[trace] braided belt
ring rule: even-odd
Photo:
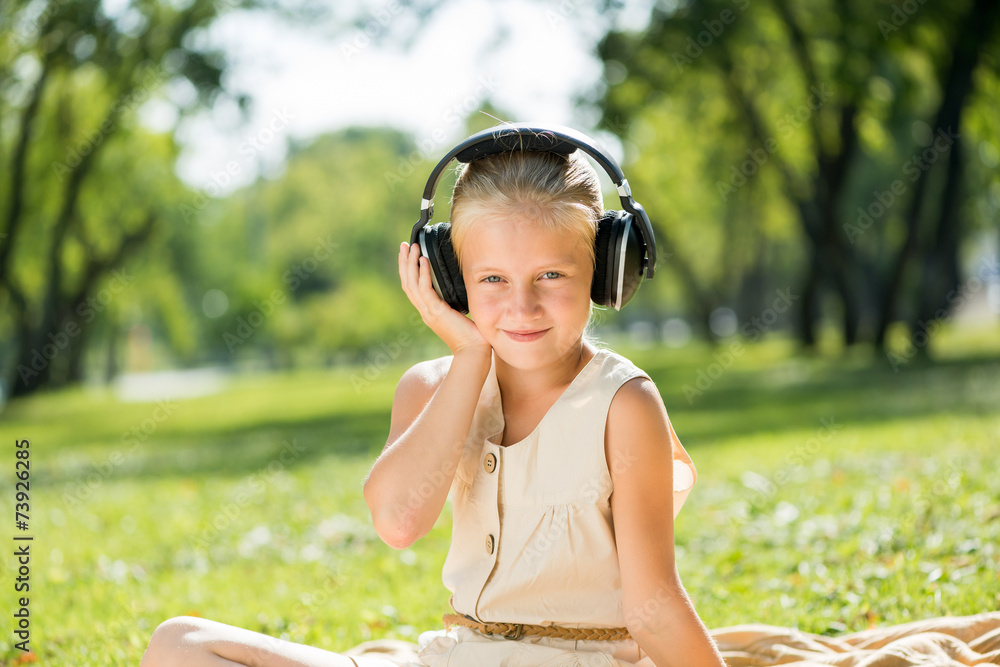
[[[442,617],[447,630],[456,624],[471,628],[485,634],[502,636],[506,639],[516,640],[523,636],[528,635],[579,640],[622,640],[631,638],[627,628],[568,628],[557,626],[548,626],[495,622],[479,622],[465,616],[454,614],[447,614]]]

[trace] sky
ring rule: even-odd
[[[334,32],[327,26],[292,26],[263,13],[231,12],[215,22],[206,39],[224,49],[231,66],[223,83],[230,92],[250,94],[253,104],[249,121],[242,121],[234,103],[220,103],[210,111],[182,122],[178,135],[184,149],[177,172],[191,187],[223,193],[252,182],[258,173],[278,173],[289,139],[301,140],[351,125],[390,125],[412,132],[426,158],[442,155],[464,137],[464,117],[487,99],[512,116],[502,120],[555,122],[591,132],[595,119],[574,108],[575,96],[600,84],[602,70],[593,48],[607,27],[586,3],[567,0],[543,4],[520,1],[466,0],[450,3],[420,30],[414,17],[396,1],[366,4],[362,26]],[[648,4],[634,0],[613,17],[615,26],[639,26],[648,14]],[[167,129],[177,117],[168,103],[153,104],[143,111],[147,125]],[[411,49],[403,50],[396,35],[417,35]],[[597,135],[618,158],[621,154],[612,136]],[[181,100],[191,92],[181,89],[170,91],[172,99]]]

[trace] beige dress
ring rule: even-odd
[[[451,604],[455,611],[478,620],[576,627],[624,627],[620,576],[610,501],[613,487],[604,448],[605,425],[611,401],[620,387],[632,378],[649,377],[621,355],[600,348],[526,439],[506,447],[500,445],[505,422],[494,363],[483,387],[462,457],[449,493],[453,509],[453,537],[443,570],[443,583],[452,592]],[[419,639],[418,661],[396,663],[441,667],[604,665],[653,665],[633,640],[606,641],[572,640],[526,636],[514,641],[487,635],[459,626],[447,631],[424,632]],[[683,447],[675,442],[672,461],[640,462],[644,465],[672,465],[674,469],[674,514],[679,511],[695,479],[694,466]]]

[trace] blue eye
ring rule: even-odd
[[[561,277],[562,275],[561,273],[553,271],[549,271],[544,274],[546,278],[551,279],[553,279]]]
[[[493,276],[488,276],[483,279],[484,282],[491,283],[499,282],[502,279],[498,276],[492,275]]]

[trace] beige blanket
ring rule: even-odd
[[[989,612],[965,617],[942,617],[877,628],[833,637],[803,632],[795,629],[761,624],[746,624],[709,630],[729,667],[752,667],[776,665],[803,667],[960,667],[969,665],[1000,664],[1000,612]],[[366,642],[345,654],[354,656],[379,657],[401,662],[416,659],[414,643],[392,640]]]
[[[913,665],[941,667],[988,664],[1000,664],[1000,611],[961,617],[942,617],[883,627],[832,637],[802,632],[788,628],[757,624],[748,624],[710,630],[729,667],[784,665],[799,667],[903,667]]]

